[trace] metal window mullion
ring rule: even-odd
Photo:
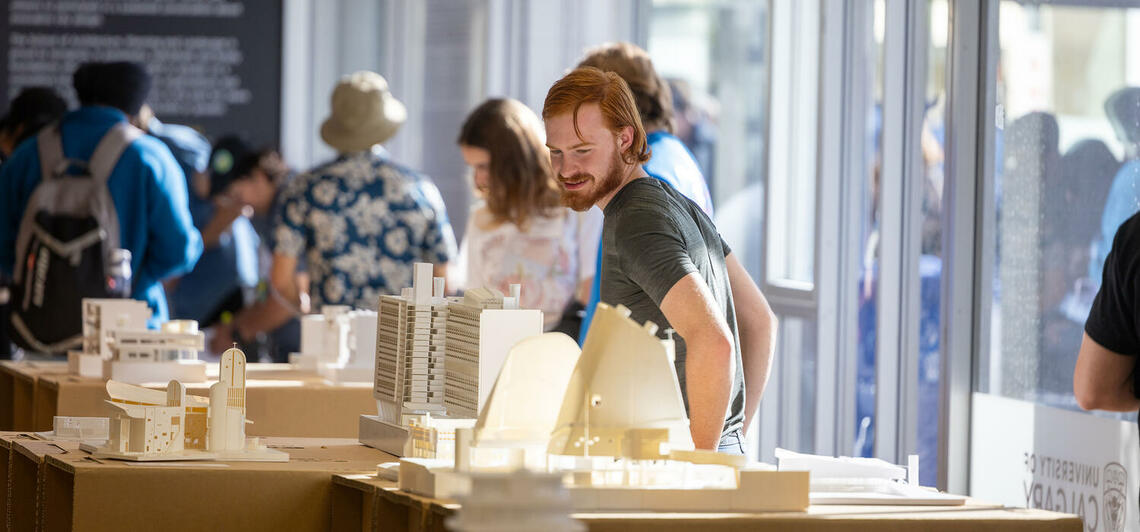
[[[854,438],[854,409],[850,407],[854,396],[855,372],[854,356],[856,339],[845,334],[854,331],[855,305],[849,287],[853,286],[852,272],[857,271],[858,247],[851,242],[844,216],[859,204],[852,205],[850,164],[845,164],[853,142],[862,137],[857,133],[852,136],[850,126],[852,100],[847,97],[860,86],[851,79],[854,70],[850,55],[853,35],[863,33],[853,29],[859,23],[860,5],[866,11],[867,3],[842,0],[826,0],[821,16],[820,79],[816,218],[816,274],[817,366],[815,414],[815,453],[827,455],[846,454],[849,446],[845,443]]]
[[[986,15],[997,3],[980,0],[960,0],[951,5],[951,30],[947,68],[948,91],[946,161],[944,209],[942,306],[940,390],[939,459],[938,488],[964,494],[968,488],[971,397],[977,353],[985,344],[980,343],[989,307],[983,296],[990,294],[984,267],[985,247],[984,238],[978,238],[986,228],[983,213],[992,213],[992,172],[987,172],[987,147],[993,138],[992,101],[987,95],[992,95],[993,63],[988,56],[994,40],[995,19]],[[992,155],[988,168],[992,168]]]
[[[919,155],[925,85],[925,3],[888,0],[886,6],[882,147],[880,193],[880,237],[876,357],[875,456],[897,463],[915,448],[917,415],[917,380],[919,301],[918,257],[920,249],[922,167]]]

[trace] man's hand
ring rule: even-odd
[[[687,351],[685,365],[686,389],[689,406],[690,428],[697,449],[717,450],[730,400],[735,364],[733,337],[721,310],[702,276],[696,271],[683,277],[668,291],[661,304],[660,308],[672,327],[685,342]]]

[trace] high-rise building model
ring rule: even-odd
[[[378,416],[361,416],[360,441],[399,456],[431,453],[440,441],[452,441],[455,427],[472,426],[480,404],[485,399],[509,349],[521,339],[542,334],[542,311],[518,309],[519,288],[513,287],[511,296],[486,288],[470,289],[462,298],[444,297],[444,278],[432,278],[432,265],[418,262],[414,267],[413,286],[406,288],[397,296],[380,296],[377,328],[374,394],[378,404]]]

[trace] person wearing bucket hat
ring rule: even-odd
[[[315,312],[324,304],[350,305],[374,310],[381,294],[394,294],[411,283],[414,262],[434,263],[437,276],[446,276],[446,265],[456,253],[456,241],[439,191],[427,176],[393,161],[380,144],[392,138],[407,118],[406,108],[390,93],[386,80],[377,73],[361,71],[343,78],[332,92],[330,117],[321,125],[321,138],[338,152],[337,158],[296,177],[283,189],[277,208],[273,247],[273,265],[270,275],[274,289],[301,312],[307,312],[305,294],[296,281],[298,259],[305,258],[310,277],[308,300]]]

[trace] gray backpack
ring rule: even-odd
[[[15,344],[33,352],[59,354],[82,343],[82,299],[87,298],[130,297],[130,288],[117,279],[112,262],[121,258],[119,219],[106,181],[126,147],[144,133],[124,121],[112,127],[99,142],[89,161],[67,159],[63,154],[59,123],[46,126],[37,137],[42,176],[27,205],[18,231],[11,303],[12,307],[11,321]]]

